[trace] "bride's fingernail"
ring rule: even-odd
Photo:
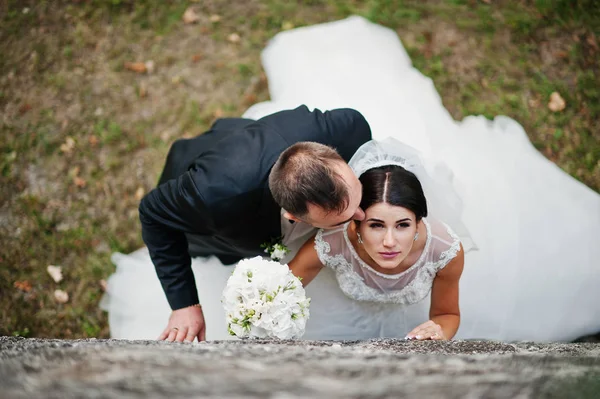
[[[416,339],[420,339],[423,337],[421,335],[417,335],[416,338]]]

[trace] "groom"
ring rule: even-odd
[[[303,226],[330,228],[352,219],[363,219],[365,214],[360,209],[361,185],[346,163],[360,146],[371,139],[370,127],[360,112],[350,109],[340,109],[323,112],[301,106],[293,110],[282,111],[256,120],[229,118],[217,120],[209,131],[195,138],[176,141],[170,149],[159,184],[142,199],[139,209],[143,240],[146,244],[169,303],[173,311],[166,328],[158,339],[179,342],[205,339],[205,325],[189,257],[215,255],[225,264],[232,264],[243,258],[264,254],[261,245],[284,235],[301,236]]]

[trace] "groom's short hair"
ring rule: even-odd
[[[335,168],[336,163],[345,162],[343,158],[332,148],[325,145],[313,142],[299,142],[289,147],[281,154],[271,170],[269,177],[269,187],[275,201],[286,211],[297,217],[304,217],[308,212],[308,204],[310,203],[319,207],[328,212],[342,213],[348,205],[349,195],[346,184]]]

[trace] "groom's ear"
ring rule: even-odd
[[[298,222],[302,222],[302,221],[290,213],[286,211],[283,213],[283,217],[291,221]]]

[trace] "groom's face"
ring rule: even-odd
[[[351,220],[363,220],[365,216],[364,211],[360,208],[360,204],[362,197],[362,185],[349,166],[345,163],[338,163],[336,167],[338,174],[342,179],[347,187],[349,195],[347,207],[343,212],[327,212],[322,208],[312,204],[308,204],[308,213],[303,220],[317,228],[331,229],[342,225]]]

